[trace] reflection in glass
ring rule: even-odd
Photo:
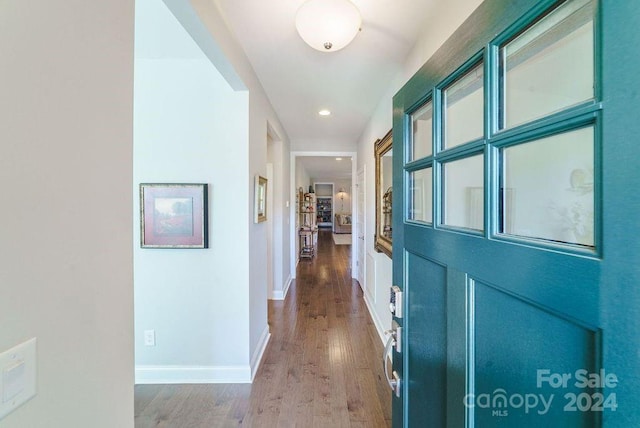
[[[443,225],[479,230],[484,230],[484,176],[483,155],[477,155],[443,164]]]
[[[433,152],[432,145],[433,136],[432,125],[432,102],[430,101],[411,115],[412,125],[412,141],[409,161],[415,160],[429,156],[431,156]]]
[[[482,137],[484,133],[484,80],[483,65],[479,64],[443,91],[443,102],[445,114],[443,116],[444,148],[451,148]]]
[[[500,53],[502,73],[504,80],[502,84],[503,118],[502,128],[509,128],[590,99],[594,97],[594,41],[593,28],[594,2],[587,0],[573,0],[556,9],[516,38],[501,48]]]
[[[429,223],[433,223],[432,202],[432,168],[430,167],[417,171],[411,172],[409,177],[410,201],[409,212],[408,219]]]
[[[589,127],[502,149],[503,180],[502,217],[501,233],[543,239],[558,242],[576,244],[589,247],[594,247],[594,150],[594,127]]]

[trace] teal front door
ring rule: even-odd
[[[393,400],[393,427],[640,427],[640,277],[638,265],[640,254],[640,89],[639,25],[640,3],[634,0],[596,0],[538,1],[486,0],[393,99],[394,211],[404,216],[394,216],[393,279],[403,292],[402,316],[393,318],[402,328],[402,351],[393,353],[393,369],[400,377],[400,393]]]

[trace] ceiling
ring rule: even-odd
[[[406,57],[417,39],[437,0],[351,0],[360,10],[362,18],[361,30],[352,43],[340,51],[328,53],[317,51],[310,47],[298,36],[294,23],[296,12],[305,0],[214,0],[222,15],[245,51],[293,146],[299,141],[342,142],[355,146],[374,110],[395,76],[401,71]],[[332,112],[331,116],[320,117],[318,111],[326,108]]]
[[[302,165],[311,179],[332,178],[341,178],[351,180],[352,168],[352,162],[350,157],[342,157],[340,161],[334,156],[300,156],[296,158],[301,166]]]

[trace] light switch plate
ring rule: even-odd
[[[0,354],[0,420],[24,403],[36,395],[36,338],[33,338],[8,350]]]
[[[5,368],[2,373],[2,383],[3,387],[2,394],[2,404],[11,401],[23,391],[25,390],[26,384],[26,379],[25,360],[20,359],[12,366]]]

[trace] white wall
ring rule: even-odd
[[[334,196],[334,213],[341,214],[351,214],[355,210],[352,206],[352,198],[354,191],[354,187],[351,179],[335,179]],[[343,188],[345,192],[342,194],[340,194],[340,189]]]
[[[309,186],[312,185],[312,180],[309,174],[299,158],[296,158],[295,175],[296,179],[295,180],[296,185],[295,186],[296,189],[303,188],[303,193],[308,192]]]
[[[138,233],[134,234],[136,345],[136,378],[138,382],[246,380],[250,379],[248,300],[248,241],[247,220],[251,215],[245,200],[250,198],[247,186],[248,94],[232,89],[162,2],[157,0],[138,0],[136,11],[136,38],[134,137],[134,227],[139,224],[138,183],[209,183],[209,249],[140,249]],[[144,330],[155,329],[157,345],[152,347],[144,347]]]
[[[367,266],[365,272],[365,298],[381,337],[383,330],[390,327],[391,317],[388,307],[389,288],[392,283],[392,266],[391,259],[382,253],[377,253],[374,249],[375,217],[375,175],[374,144],[377,139],[382,137],[392,128],[392,97],[413,74],[417,71],[480,4],[482,0],[453,0],[439,4],[431,16],[424,18],[430,21],[420,38],[406,59],[402,72],[390,83],[389,88],[378,104],[372,117],[360,138],[357,145],[358,155],[358,171],[366,164],[366,224],[365,241]],[[432,16],[438,16],[438,20],[433,20]]]
[[[273,129],[269,129],[269,141],[268,146],[269,162],[274,164],[273,177],[273,206],[270,214],[273,224],[273,238],[272,243],[275,256],[274,263],[274,287],[269,299],[282,299],[291,281],[290,268],[290,252],[289,248],[290,228],[289,206],[296,203],[288,198],[290,176],[289,151],[282,140]]]
[[[266,177],[267,149],[267,137],[270,128],[283,141],[283,158],[287,158],[290,150],[289,139],[273,109],[244,51],[235,39],[214,3],[209,0],[164,0],[173,12],[184,18],[183,24],[187,24],[189,32],[201,43],[199,36],[202,32],[206,33],[206,40],[210,35],[216,43],[209,43],[205,50],[223,76],[233,88],[246,88],[248,92],[248,145],[243,146],[249,169],[244,171],[245,177],[242,182],[246,190],[236,196],[245,202],[250,213],[253,212],[253,178],[256,173]],[[267,310],[267,274],[266,257],[267,227],[265,223],[253,224],[253,216],[247,216],[245,226],[248,230],[247,244],[249,248],[248,283],[249,348],[252,371],[254,373],[268,337]],[[288,278],[290,274],[290,267],[283,262],[283,278]],[[191,7],[197,16],[196,28],[192,26],[194,19],[189,20]],[[284,177],[282,185],[289,189],[288,178]],[[239,142],[228,142],[235,145]],[[247,199],[242,197],[248,193]],[[284,231],[283,236],[289,238]]]
[[[212,1],[204,0],[193,0],[193,4],[209,30],[220,45],[249,90],[249,135],[248,156],[250,177],[259,174],[266,176],[266,155],[268,126],[272,127],[284,143],[285,151],[289,150],[288,138],[278,119],[243,50],[233,38]],[[250,353],[254,363],[263,349],[263,344],[268,333],[267,314],[266,254],[267,232],[265,223],[254,224],[252,218],[247,223],[249,231],[249,293]],[[251,211],[253,208],[253,197],[245,200]],[[249,191],[253,195],[253,181],[250,182]],[[289,272],[283,272],[284,279],[289,276]],[[251,367],[255,369],[255,363]]]
[[[37,396],[0,421],[2,428],[45,427],[133,427],[133,306],[131,173],[132,169],[133,1],[117,0],[105,2],[35,0],[27,2],[10,0],[2,2],[0,17],[0,53],[2,57],[2,77],[0,84],[0,173],[4,203],[0,213],[0,352],[32,337],[37,337]]]
[[[272,135],[268,134],[267,137],[267,175],[266,177],[268,181],[267,186],[266,211],[267,235],[267,297],[272,300],[274,293],[274,279],[276,267],[277,267],[273,257],[273,251],[275,246],[274,233],[275,226],[274,221],[275,214],[274,211],[274,171],[273,156],[274,143]]]

